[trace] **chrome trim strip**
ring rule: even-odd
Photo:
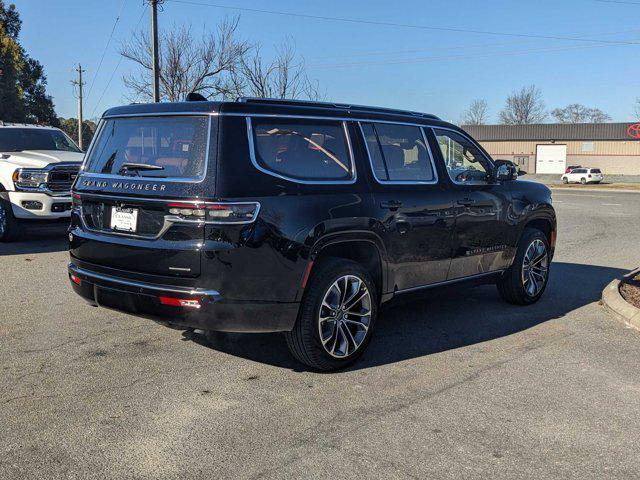
[[[504,272],[507,269],[500,269],[492,271],[476,274],[469,276],[461,277],[442,281],[430,284],[413,287],[397,290],[393,293],[398,294],[407,293],[415,291],[453,284],[464,281],[476,279],[497,274]]]
[[[161,182],[188,183],[201,183],[207,178],[210,153],[212,119],[212,115],[205,113],[181,113],[178,115],[191,116],[208,116],[207,133],[207,140],[204,165],[202,175],[196,178],[176,177],[162,177],[144,176],[136,177],[113,174],[107,174],[88,172],[85,169],[89,161],[90,155],[93,152],[88,151],[83,162],[82,167],[77,178],[80,178],[85,175],[89,175],[93,178],[107,178],[125,180],[129,181],[134,180],[143,180],[147,181],[151,180]],[[124,115],[121,117],[133,117],[176,116],[175,112],[151,115],[144,114],[136,115]],[[101,123],[92,140],[91,148],[93,148],[94,141],[102,132],[104,122],[101,119]],[[120,118],[120,116],[114,116],[112,117],[102,117],[108,119]]]
[[[423,126],[419,125],[411,125],[401,124],[401,125],[418,127],[420,130],[427,149],[434,176],[434,180],[430,181],[397,180],[381,180],[376,176],[371,154],[362,125],[363,121],[357,121],[358,125],[363,138],[363,140],[371,168],[371,171],[376,182],[383,185],[387,184],[392,185],[434,185],[439,183],[439,178],[433,155],[427,138]],[[364,123],[376,123],[374,122],[364,121]],[[383,155],[383,161],[387,162]]]
[[[454,129],[446,127],[436,126],[437,127],[432,126],[423,128],[430,128],[435,137],[437,142],[437,135],[435,130],[445,130],[450,131],[459,135],[465,138],[473,144],[487,161],[491,165],[492,169],[495,168],[495,164],[483,151],[483,150],[475,140],[465,133],[462,133]],[[453,179],[446,165],[446,159],[444,165],[449,177],[454,184],[459,185],[475,186],[492,185],[492,183],[479,183],[459,182]]]
[[[143,282],[134,281],[97,273],[86,270],[79,267],[72,263],[68,263],[68,270],[74,274],[85,277],[90,281],[96,279],[117,284],[127,285],[126,286],[163,292],[168,292],[191,295],[195,295],[213,297],[214,301],[220,300],[221,296],[219,292],[214,290],[193,289],[176,287],[177,286],[156,285]]]
[[[256,221],[262,206],[259,202],[209,202],[202,200],[187,200],[157,199],[137,197],[123,197],[95,194],[87,193],[80,196],[105,198],[118,201],[128,200],[139,201],[147,201],[166,204],[173,202],[199,204],[223,204],[228,203],[234,205],[253,205],[256,207],[252,218],[248,220],[232,221],[206,220],[200,219],[188,220],[175,215],[165,215],[163,225],[159,231],[155,236],[148,235],[143,235],[127,232],[121,232],[113,230],[100,230],[89,227],[86,223],[82,210],[76,210],[79,216],[83,228],[87,231],[96,234],[112,235],[151,241],[157,240],[163,236],[169,228],[175,224],[194,224],[198,226],[211,225],[242,225],[252,223]]]
[[[352,170],[352,178],[348,180],[307,180],[297,179],[276,173],[265,168],[259,165],[255,152],[255,146],[253,138],[253,129],[251,119],[253,117],[259,117],[259,115],[242,115],[246,116],[247,132],[249,144],[250,159],[254,167],[260,171],[271,176],[295,183],[301,184],[318,185],[327,185],[354,184],[357,180],[357,174],[354,156],[350,137],[346,121],[333,119],[337,122],[341,122],[347,143],[348,152],[350,159]],[[285,116],[276,115],[277,119]],[[289,118],[304,118],[295,116]]]

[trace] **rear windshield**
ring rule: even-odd
[[[590,169],[591,173],[601,173],[601,170],[599,169],[591,169],[591,171]]]
[[[0,152],[17,152],[27,150],[48,150],[61,151],[80,152],[80,150],[69,137],[59,130],[39,128],[11,128],[0,128]]]
[[[140,117],[108,119],[104,121],[99,137],[92,148],[86,163],[85,171],[92,173],[109,174],[161,178],[200,178],[204,175],[207,152],[209,117],[203,116],[168,116],[164,117]]]

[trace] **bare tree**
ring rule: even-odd
[[[573,124],[578,123],[603,123],[611,120],[610,116],[598,108],[590,108],[580,104],[570,104],[563,108],[557,108],[552,111],[551,114],[559,123],[569,123]]]
[[[192,35],[190,26],[171,30],[161,35],[159,56],[160,70],[160,95],[163,100],[174,101],[182,100],[191,92],[199,93],[208,98],[224,94],[227,74],[235,69],[238,62],[252,47],[249,43],[236,38],[239,16],[232,19],[225,19],[217,28],[215,32],[204,34],[201,39],[195,39]],[[150,37],[146,32],[135,32],[130,42],[122,46],[120,52],[122,56],[134,62],[140,67],[138,72],[123,77],[124,84],[130,91],[135,99],[149,100],[153,98],[151,81],[152,61],[152,49]]]
[[[287,39],[277,49],[275,57],[270,61],[265,60],[259,44],[240,58],[237,64],[229,76],[225,93],[227,97],[240,96],[246,96],[264,98],[283,98],[294,99],[303,98],[313,100],[318,100],[324,98],[319,90],[317,82],[312,82],[308,77],[305,70],[304,60],[296,55],[295,48],[291,40]]]
[[[500,119],[503,124],[512,125],[517,125],[539,123],[546,119],[547,115],[541,92],[534,84],[528,87],[524,87],[519,91],[515,91],[507,97],[506,103],[504,108],[500,113]]]
[[[485,99],[477,99],[472,102],[470,106],[463,114],[462,119],[462,123],[465,125],[483,125],[487,123],[488,117],[488,105]]]
[[[636,117],[640,118],[640,97],[636,99],[636,103],[634,107],[634,112],[636,116]]]

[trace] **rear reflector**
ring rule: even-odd
[[[201,306],[200,301],[196,299],[187,299],[171,297],[161,296],[159,298],[161,304],[171,306],[187,308],[200,308]]]
[[[79,285],[81,284],[81,279],[77,276],[74,274],[70,274],[70,278],[74,284]]]

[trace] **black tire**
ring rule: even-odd
[[[503,299],[509,303],[519,305],[529,305],[538,301],[544,292],[548,283],[550,268],[549,245],[548,240],[542,231],[534,228],[526,228],[520,240],[516,254],[512,265],[509,269],[505,271],[497,282],[498,291]],[[540,240],[544,245],[547,256],[547,268],[546,275],[541,289],[536,294],[532,295],[525,289],[523,269],[524,269],[524,259],[528,249],[536,240]]]
[[[317,370],[326,371],[344,368],[357,360],[366,348],[371,338],[378,311],[378,295],[375,285],[368,272],[358,263],[348,260],[330,257],[317,266],[308,282],[303,298],[296,323],[292,331],[285,333],[287,344],[294,357],[302,363]],[[322,302],[336,281],[347,275],[357,277],[367,289],[369,296],[369,305],[368,326],[360,343],[357,345],[346,340],[347,348],[352,345],[356,348],[346,356],[338,358],[327,351],[322,343],[320,329],[320,315]],[[333,331],[337,338],[338,327]],[[362,293],[365,290],[360,286]]]
[[[0,198],[0,242],[10,242],[14,240],[18,237],[20,224],[13,214],[11,203],[7,200],[3,198]]]
[[[568,184],[568,179],[567,177],[563,177],[562,180],[563,184]]]
[[[586,182],[586,178],[581,178],[580,182],[583,186],[584,185],[588,182]]]

